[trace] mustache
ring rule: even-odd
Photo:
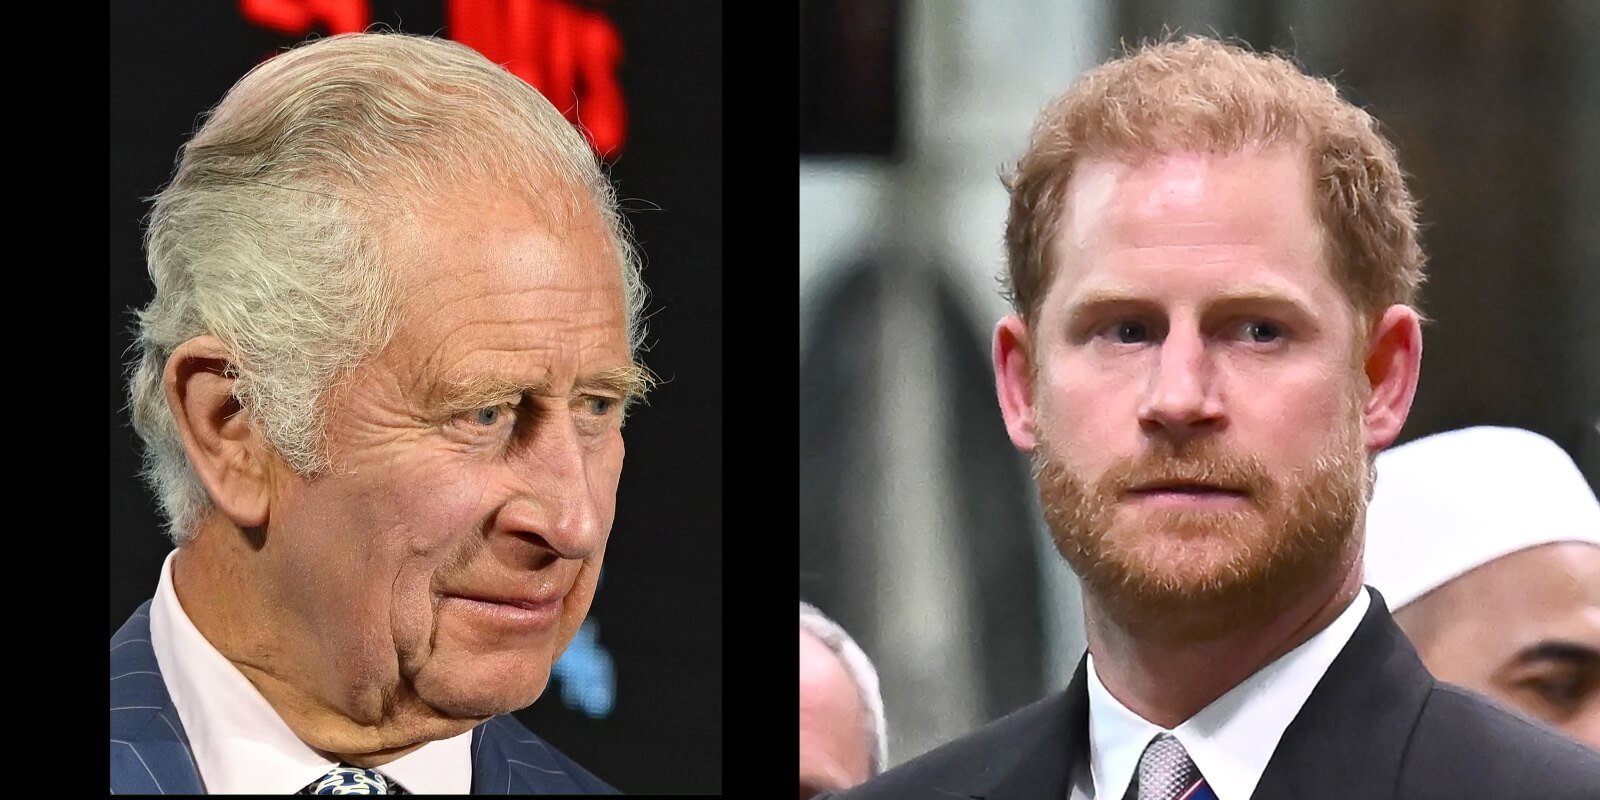
[[[1108,499],[1143,490],[1185,486],[1209,487],[1242,494],[1256,501],[1272,496],[1279,484],[1257,457],[1229,452],[1215,442],[1191,442],[1184,445],[1158,444],[1133,456],[1125,457],[1111,464],[1095,485],[1097,493]]]

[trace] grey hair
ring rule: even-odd
[[[145,478],[162,505],[170,538],[181,547],[213,507],[186,454],[162,385],[166,362],[179,345],[198,336],[214,335],[227,347],[233,395],[256,428],[288,465],[307,476],[330,468],[325,445],[327,402],[332,389],[391,340],[396,326],[396,293],[383,240],[408,213],[465,197],[467,189],[515,192],[549,215],[553,226],[592,207],[605,225],[623,277],[630,352],[636,361],[645,336],[643,310],[646,300],[639,259],[611,185],[584,137],[535,89],[464,45],[439,39],[382,32],[332,36],[290,50],[257,66],[232,87],[181,151],[172,180],[153,198],[144,247],[156,296],[137,314],[137,357],[131,367],[129,394],[134,427],[145,443]]]
[[[871,757],[871,776],[881,774],[887,766],[887,741],[886,720],[877,672],[866,654],[843,629],[813,606],[802,601],[800,605],[800,628],[815,637],[839,657],[856,687],[866,714],[863,723],[864,732],[868,738]]]

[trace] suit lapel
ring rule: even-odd
[[[985,780],[972,786],[968,793],[971,797],[992,800],[1029,800],[1038,799],[1061,800],[1069,795],[1074,767],[1079,763],[1088,764],[1088,706],[1086,657],[1079,664],[1066,690],[1051,700],[1049,708],[1041,715],[1039,724],[1014,737],[1010,752],[998,754],[993,767],[984,765]]]
[[[1377,800],[1393,797],[1406,748],[1433,682],[1411,645],[1393,622],[1381,596],[1373,589],[1371,605],[1358,628],[1283,735],[1253,796],[1259,798],[1370,798]]]
[[[1373,590],[1371,606],[1352,637],[1285,732],[1252,797],[1261,798],[1293,797],[1302,800],[1358,798],[1377,800],[1393,798],[1406,746],[1434,681],[1393,621],[1380,595]],[[994,755],[990,763],[972,765],[976,778],[965,787],[967,796],[989,800],[1061,799],[1069,796],[1073,767],[1088,760],[1088,709],[1086,661],[1081,660],[1071,682],[1042,718],[1045,722],[1011,737],[1014,755]]]
[[[581,790],[553,758],[548,748],[512,717],[504,715],[490,719],[473,730],[473,767],[472,790],[474,794],[576,793]]]
[[[110,756],[111,788],[117,794],[198,794],[205,793],[186,736],[160,673],[150,641],[148,600],[111,639],[110,666]],[[473,794],[546,793],[576,792],[580,788],[556,760],[551,750],[510,716],[495,717],[474,729],[472,738]]]
[[[150,602],[146,601],[111,639],[110,666],[111,785],[116,793],[204,793],[184,731],[161,675],[150,640],[149,615]]]
[[[509,778],[504,757],[497,742],[492,741],[493,737],[486,735],[487,722],[473,729],[472,736],[472,794],[509,794]]]

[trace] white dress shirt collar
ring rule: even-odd
[[[151,644],[164,681],[188,738],[202,782],[208,793],[294,794],[338,765],[305,745],[287,726],[250,681],[204,638],[184,611],[173,588],[171,574],[175,551],[166,558],[150,610]],[[377,769],[413,794],[468,794],[471,788],[470,731],[448,739],[432,742]]]
[[[1095,797],[1104,800],[1122,798],[1134,778],[1138,762],[1147,744],[1160,732],[1171,733],[1182,744],[1219,800],[1247,800],[1253,793],[1282,736],[1322,677],[1353,635],[1371,602],[1364,589],[1332,623],[1290,652],[1262,668],[1170,732],[1143,719],[1113,697],[1098,677],[1092,656],[1088,658],[1090,764]]]

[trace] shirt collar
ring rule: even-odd
[[[165,559],[151,608],[151,643],[159,668],[189,742],[201,779],[208,793],[292,794],[326,774],[337,762],[328,760],[298,739],[249,680],[199,632],[181,606],[170,579],[176,549]],[[430,743],[377,769],[414,794],[471,792],[470,730],[451,738]]]
[[[1144,748],[1159,732],[1171,733],[1182,744],[1219,800],[1245,800],[1252,795],[1282,736],[1324,674],[1353,635],[1371,602],[1364,589],[1331,624],[1285,655],[1262,668],[1171,731],[1140,718],[1110,694],[1098,676],[1092,655],[1087,658],[1091,773],[1097,798],[1122,798],[1131,784]]]

